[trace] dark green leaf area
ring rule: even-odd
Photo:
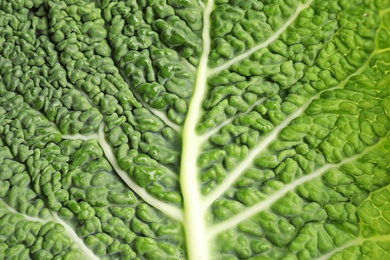
[[[121,3],[114,2],[108,5],[103,3],[101,7],[103,16],[108,32],[108,42],[113,52],[113,58],[121,73],[124,77],[128,78],[131,89],[138,94],[141,99],[153,108],[164,111],[169,119],[178,124],[182,124],[187,110],[187,101],[192,93],[193,80],[192,66],[198,63],[197,59],[200,55],[200,37],[188,25],[199,28],[202,23],[198,16],[198,7],[193,2],[184,3],[174,1],[170,4],[179,8],[176,10],[164,1],[153,1],[149,3],[140,4],[134,3],[128,7]],[[187,19],[195,23],[187,23]]]
[[[22,224],[25,220],[24,216],[12,212],[4,216],[6,210],[10,208],[31,217],[35,217],[40,221],[48,222],[56,214],[66,222],[95,254],[104,258],[121,257],[133,258],[138,254],[143,254],[143,249],[139,249],[135,240],[136,236],[153,238],[159,246],[149,252],[160,256],[178,252],[182,238],[180,225],[168,219],[161,217],[161,213],[144,203],[119,180],[118,176],[113,173],[111,165],[103,156],[103,152],[96,140],[92,140],[84,142],[80,140],[67,140],[56,144],[52,142],[42,149],[35,149],[23,165],[18,158],[14,157],[10,147],[0,140],[1,168],[5,173],[1,178],[0,195],[3,200],[0,214],[2,214],[0,225],[7,225],[0,229],[5,238],[4,242],[5,254],[10,256],[14,254],[20,256],[27,254],[42,256],[53,256],[65,257],[65,253],[72,258],[78,251],[78,246],[74,245],[70,246],[72,241],[62,225],[49,222],[59,227],[58,232],[52,227],[47,228],[50,232],[46,236],[39,224]],[[15,250],[21,246],[21,251]],[[11,219],[16,219],[14,224]],[[32,231],[28,230],[33,227]]]
[[[0,257],[4,259],[27,259],[31,257],[35,259],[52,258],[56,257],[64,259],[73,259],[75,258],[82,259],[86,258],[69,237],[64,234],[65,228],[59,224],[52,222],[41,223],[27,220],[19,213],[10,212],[5,204],[1,201],[0,206],[0,215],[1,217],[0,224],[2,239],[0,243]]]
[[[390,45],[390,41],[388,37],[390,35],[389,31],[390,27],[389,18],[390,20],[390,15],[387,11],[387,13],[384,13],[382,17],[382,21],[383,21],[381,25],[382,25],[378,32],[378,47],[381,49],[385,49],[389,47]],[[387,6],[384,3],[383,5],[378,7],[379,8]]]
[[[60,189],[61,185],[59,181],[60,174],[57,172],[53,174],[51,182],[41,187],[39,181],[42,182],[48,181],[48,170],[51,166],[47,164],[42,176],[37,176],[38,171],[31,167],[32,165],[27,162],[27,165],[20,163],[18,158],[14,158],[9,147],[3,142],[1,137],[0,143],[1,165],[2,175],[1,173],[0,204],[0,233],[2,237],[0,244],[1,249],[0,256],[4,258],[24,259],[29,257],[38,258],[49,258],[58,257],[66,259],[70,259],[73,257],[84,257],[80,250],[66,234],[64,227],[60,224],[51,221],[51,210],[57,209],[57,200],[64,190]],[[35,165],[45,165],[44,161],[38,160]],[[28,161],[39,156],[36,152],[34,155],[29,157]],[[21,214],[26,214],[34,219],[27,219]],[[58,190],[54,196],[53,190]],[[50,148],[46,148],[43,153],[48,150]]]
[[[139,185],[146,188],[149,193],[158,198],[165,201],[176,204],[181,204],[181,195],[178,190],[178,179],[176,173],[178,170],[178,162],[179,154],[176,147],[180,146],[180,142],[176,133],[172,128],[165,127],[148,109],[141,108],[133,111],[133,113],[125,112],[125,116],[118,117],[115,113],[106,119],[106,125],[104,129],[106,140],[113,148],[119,167],[124,171]]]
[[[48,209],[46,208],[42,199],[38,198],[36,192],[32,188],[31,180],[26,168],[24,165],[12,159],[12,155],[8,154],[9,159],[4,159],[2,163],[2,169],[5,170],[6,175],[2,176],[1,191],[1,198],[4,198],[4,203],[5,203],[19,212],[24,213],[28,212],[30,216],[48,217],[49,213]],[[5,152],[9,153],[8,147],[2,146],[1,149],[3,153]]]
[[[0,120],[1,124],[0,131],[0,135],[4,143],[10,147],[13,155],[18,157],[21,161],[25,162],[28,156],[32,154],[34,149],[39,148],[44,148],[49,142],[53,142],[57,143],[61,141],[61,134],[57,127],[53,126],[45,117],[29,107],[23,100],[23,97],[11,92],[9,92],[3,96],[0,96],[0,103],[2,104],[0,108]]]
[[[42,112],[46,118],[58,125],[63,134],[89,133],[97,129],[102,117],[99,111],[92,107],[86,98],[73,88],[67,74],[67,68],[62,67],[58,62],[59,57],[54,44],[50,42],[50,38],[39,28],[44,27],[43,24],[47,24],[47,18],[34,17],[35,24],[32,24],[27,15],[25,18],[17,19],[19,13],[24,13],[25,8],[6,15],[5,23],[1,30],[2,34],[8,35],[4,40],[0,49],[1,56],[0,61],[2,65],[0,72],[2,79],[2,83],[0,83],[0,92],[3,96],[7,91],[11,91],[20,94],[25,102],[32,108]],[[21,37],[27,34],[31,38]],[[2,10],[1,13],[5,14]]]
[[[128,111],[124,112],[124,115],[113,114],[105,118],[106,127],[106,140],[113,148],[117,149],[127,147],[129,153],[133,150],[144,154],[164,165],[169,164],[173,167],[177,167],[178,159],[178,155],[177,148],[180,144],[179,137],[173,129],[164,125],[163,122],[148,110],[144,108],[140,108],[132,111],[133,112]],[[123,152],[117,155],[119,156],[118,161],[123,170],[127,170],[126,166],[122,165]]]
[[[264,98],[272,99],[277,93],[279,88],[277,84],[267,81],[262,77],[252,77],[248,80],[247,78],[236,73],[222,73],[213,77],[209,81],[210,89],[208,96],[203,105],[204,109],[206,110],[205,114],[202,118],[202,122],[197,127],[198,133],[204,133],[208,130],[217,126],[226,120],[235,116],[238,116],[244,113],[248,113],[252,111],[256,111],[256,108],[262,109],[257,106]]]
[[[77,111],[69,114],[66,109],[59,109],[60,103],[55,103],[63,118],[56,118],[55,122],[63,134],[87,133],[82,128],[79,132],[80,123],[71,120],[78,117],[84,120],[87,125],[89,131],[96,131],[102,121],[106,124],[108,134],[105,139],[114,149],[122,147],[118,161],[122,170],[128,170],[133,163],[133,159],[139,155],[149,161],[154,161],[153,167],[159,167],[157,163],[170,164],[176,169],[178,158],[178,137],[156,116],[139,103],[112,60],[111,55],[115,56],[105,39],[105,21],[99,17],[101,11],[89,2],[53,4],[48,8],[40,7],[46,14],[49,20],[44,20],[52,29],[45,33],[49,34],[55,44],[49,46],[54,49],[54,56],[67,71],[62,77],[70,79],[70,83],[66,83],[70,90],[58,98],[68,109],[89,109],[88,113],[84,115]],[[169,103],[173,107],[169,117],[183,120],[174,110],[184,113],[187,108],[186,101],[177,97],[188,97],[190,92],[173,90],[176,94],[165,93],[162,98],[158,94],[158,82],[144,84],[140,87],[144,100],[163,108]],[[166,177],[161,183],[155,184],[158,180],[152,179],[152,194],[158,194],[168,200],[177,203],[181,200],[175,189],[175,194],[170,194],[176,186],[174,178]],[[65,41],[57,39],[59,31],[66,37]],[[164,54],[156,52],[154,56],[164,58]],[[137,66],[142,67],[145,61],[141,59]],[[172,77],[169,69],[164,77]],[[188,78],[188,73],[183,73],[180,77]],[[158,137],[156,133],[161,133],[164,138]],[[168,194],[161,191],[163,189],[168,189]],[[168,88],[174,86],[167,83]],[[181,81],[177,84],[185,85]],[[90,8],[91,12],[85,12]],[[166,65],[162,61],[161,66]]]
[[[100,10],[96,8],[93,3],[81,2],[76,5],[70,3],[67,5],[63,2],[64,5],[54,4],[47,11],[49,19],[47,23],[51,28],[48,32],[52,39],[58,52],[58,59],[60,63],[67,70],[67,76],[72,84],[80,94],[87,97],[88,102],[93,106],[98,108],[103,116],[115,113],[123,113],[124,110],[130,110],[141,105],[135,99],[132,93],[128,89],[126,83],[115,66],[111,56],[111,50],[105,39],[106,35],[106,31],[104,27],[104,21],[100,16]],[[56,41],[56,38],[59,33],[63,34],[66,40]]]
[[[202,18],[202,11],[198,3],[198,1],[194,0],[184,0],[186,1],[178,0],[167,0],[167,3],[173,7],[175,11],[175,14],[181,18],[193,31],[199,31],[201,30],[203,25]]]

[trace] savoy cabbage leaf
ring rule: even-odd
[[[390,0],[25,0],[0,0],[0,259],[202,259],[390,259]]]

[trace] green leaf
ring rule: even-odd
[[[390,2],[382,0],[288,0],[282,1],[260,0],[100,0],[0,0],[0,258],[13,259],[373,259],[388,259],[390,250]]]

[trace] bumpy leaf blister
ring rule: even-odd
[[[390,222],[388,209],[390,200],[390,66],[390,2],[386,0],[323,1],[311,0],[258,1],[216,0],[128,0],[120,1],[30,0],[14,1],[0,0],[0,258],[13,259],[346,259],[386,259],[390,253]]]

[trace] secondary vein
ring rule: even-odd
[[[106,157],[109,162],[121,179],[125,182],[127,186],[139,196],[146,202],[160,211],[176,220],[181,221],[183,220],[182,213],[177,207],[170,205],[155,198],[148,194],[146,190],[137,184],[132,180],[130,178],[127,173],[121,169],[116,159],[110,146],[105,139],[104,132],[104,125],[103,122],[99,128],[98,138],[97,139],[100,145],[101,146]]]
[[[210,228],[209,239],[220,233],[234,226],[256,214],[261,211],[268,209],[270,206],[281,198],[287,193],[295,190],[298,186],[303,184],[320,176],[324,173],[330,169],[337,168],[354,161],[358,160],[365,155],[382,144],[380,140],[378,143],[374,145],[367,149],[362,153],[349,158],[347,158],[336,164],[327,164],[311,173],[300,178],[291,183],[286,185],[282,188],[262,201],[242,211],[238,214],[233,217],[214,226]]]
[[[87,141],[92,139],[97,140],[103,151],[106,157],[109,162],[121,179],[125,182],[127,186],[139,196],[146,202],[160,211],[178,221],[183,221],[182,212],[178,208],[161,201],[153,197],[147,193],[145,189],[136,184],[133,180],[131,180],[126,172],[121,169],[112,151],[112,149],[105,139],[104,134],[104,123],[101,123],[98,134],[94,134],[86,136],[81,134],[69,135],[62,135],[62,139],[73,140],[80,140]],[[166,168],[165,168],[169,174],[174,175]]]
[[[364,64],[353,73],[346,78],[345,80],[341,81],[338,85],[328,89],[323,90],[319,92],[314,96],[309,99],[297,110],[293,113],[288,116],[280,125],[276,126],[272,132],[265,137],[249,154],[242,162],[237,165],[237,166],[220,185],[215,188],[213,192],[206,196],[203,201],[203,205],[205,208],[209,206],[217,199],[239,178],[252,163],[256,156],[268,146],[271,142],[275,140],[280,132],[289,124],[295,119],[299,117],[309,106],[312,102],[312,101],[321,97],[321,94],[327,91],[332,91],[336,89],[340,89],[344,88],[351,78],[362,73],[368,65],[371,59],[378,51],[373,51]]]
[[[10,212],[14,214],[18,214],[22,215],[25,219],[25,220],[33,222],[38,222],[42,224],[43,225],[52,221],[57,223],[63,226],[65,230],[65,234],[69,237],[71,238],[72,242],[76,244],[81,251],[91,260],[99,260],[100,258],[95,255],[92,250],[88,248],[86,244],[84,242],[77,234],[65,221],[60,218],[56,212],[50,211],[50,213],[51,217],[44,219],[37,217],[33,217],[19,212],[6,203],[3,199],[0,199],[0,202],[3,202],[3,204],[7,209]]]
[[[311,0],[303,4],[299,5],[293,15],[270,37],[264,42],[260,43],[261,44],[256,45],[244,53],[241,54],[222,65],[211,70],[210,70],[208,74],[211,75],[218,73],[228,68],[232,65],[239,62],[253,54],[255,52],[261,49],[266,47],[280,36],[295,20],[302,11],[308,7],[309,7],[313,0]]]
[[[168,118],[166,114],[152,107],[146,102],[144,101],[142,97],[136,90],[132,85],[129,79],[125,74],[123,70],[119,69],[120,72],[127,85],[133,94],[136,99],[142,106],[146,108],[153,114],[166,124],[168,126],[175,130],[178,133],[182,132],[181,131],[181,126],[173,122]]]

